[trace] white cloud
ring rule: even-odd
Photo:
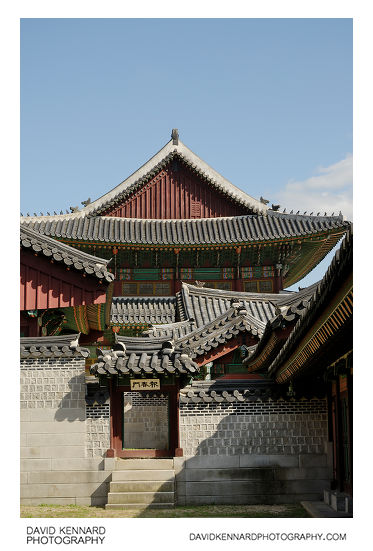
[[[317,167],[316,174],[303,181],[289,181],[283,190],[281,190],[277,193],[276,202],[280,203],[281,207],[281,212],[285,207],[288,213],[291,210],[304,212],[304,211],[324,214],[326,211],[329,215],[333,212],[337,215],[341,211],[346,220],[352,220],[352,194],[353,168],[352,155],[348,154],[345,158],[338,162],[327,167]]]

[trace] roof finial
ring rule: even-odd
[[[178,129],[172,129],[171,137],[173,141],[173,145],[178,145],[179,136]]]

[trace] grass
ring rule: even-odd
[[[207,518],[218,517],[241,518],[302,518],[310,516],[300,504],[268,505],[212,505],[190,506],[175,506],[174,508],[156,509],[150,509],[146,507],[139,509],[107,510],[102,507],[83,506],[75,505],[52,505],[45,504],[41,505],[21,505],[21,518]]]

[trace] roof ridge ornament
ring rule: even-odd
[[[171,137],[173,141],[173,145],[178,145],[179,143],[179,135],[178,130],[179,129],[176,128],[172,129]]]

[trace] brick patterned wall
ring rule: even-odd
[[[73,408],[73,409],[85,407],[85,381],[84,368],[85,360],[80,356],[73,358],[26,359],[21,361],[20,398],[20,409],[39,408]]]
[[[85,360],[80,356],[73,358],[53,358],[27,359],[21,361],[20,400],[21,409],[26,410],[42,409],[50,412],[49,418],[57,422],[65,419],[74,420],[85,425],[85,457],[103,457],[105,452],[110,446],[110,408],[109,404],[86,406],[85,399],[86,386],[85,381]],[[50,445],[53,446],[53,435],[51,435]]]
[[[203,455],[274,454],[315,454],[324,453],[327,436],[327,407],[325,399],[267,402],[220,404],[181,404],[180,415],[180,437],[185,456]]]
[[[86,406],[86,452],[88,457],[93,457],[98,456],[103,457],[107,449],[110,448],[110,403],[100,405]]]

